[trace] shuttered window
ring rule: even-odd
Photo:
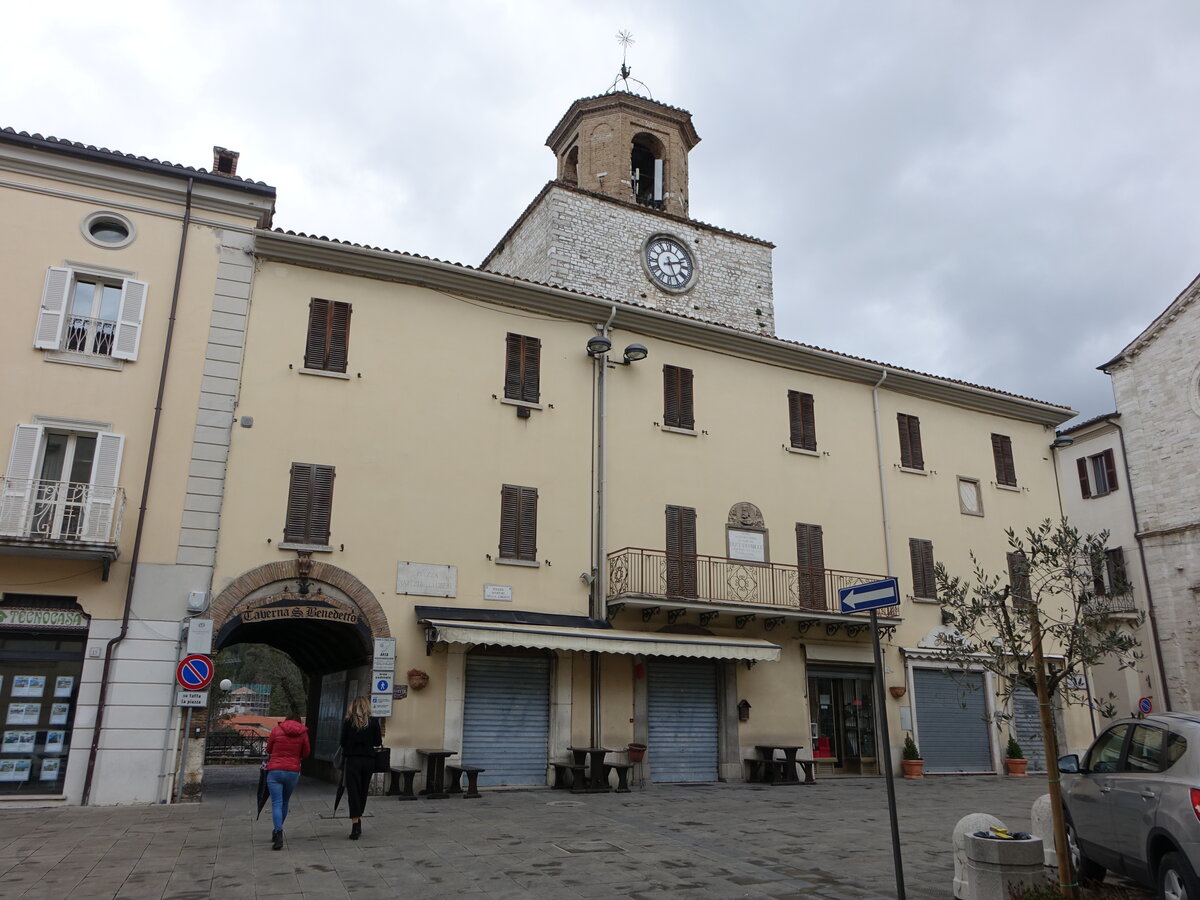
[[[691,369],[683,368],[664,364],[664,422],[665,426],[691,430],[694,429],[693,388],[693,373]]]
[[[292,463],[284,536],[285,542],[312,545],[329,545],[333,486],[335,471],[333,466],[302,463]]]
[[[505,398],[531,403],[538,403],[540,396],[540,339],[528,336],[508,333],[506,339],[505,376]]]
[[[306,368],[344,373],[347,367],[348,353],[348,341],[351,312],[351,304],[344,302],[312,298],[310,302],[308,330],[304,364]]]
[[[900,413],[898,417],[898,424],[901,455],[901,467],[922,470],[924,467],[919,418],[912,415]]]
[[[130,279],[123,280],[62,267],[51,267],[46,271],[35,336],[35,347],[130,361],[137,360],[147,295],[147,282]]]
[[[792,447],[812,451],[816,450],[814,402],[813,395],[792,390],[788,390],[788,400],[790,431],[790,442]]]
[[[1119,595],[1130,590],[1126,570],[1124,553],[1122,548],[1105,550],[1103,558],[1092,560],[1094,590],[1097,595]]]
[[[1009,574],[1010,594],[1014,600],[1028,602],[1032,600],[1027,558],[1023,552],[1010,552],[1006,554]]]
[[[667,505],[666,511],[666,592],[668,596],[694,598],[698,596],[696,557],[696,512],[694,508]]]
[[[505,559],[537,561],[537,515],[538,493],[536,488],[506,484],[502,486],[499,557]]]
[[[800,605],[806,608],[825,609],[827,599],[824,568],[823,545],[823,531],[820,525],[804,523],[796,523],[796,530],[798,570],[798,588]]]
[[[1090,457],[1084,457],[1077,460],[1077,467],[1082,497],[1086,499],[1105,495],[1117,489],[1118,485],[1115,459],[1112,449],[1107,449],[1101,453]]]
[[[936,599],[936,584],[934,574],[934,565],[933,546],[931,541],[913,538],[909,540],[910,550],[910,555],[913,577],[913,591],[914,597],[926,599]]]
[[[1011,438],[1005,435],[991,434],[997,484],[1016,487],[1017,481],[1013,456]]]

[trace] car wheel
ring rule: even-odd
[[[1071,864],[1076,876],[1082,884],[1089,885],[1103,881],[1106,871],[1105,867],[1090,859],[1079,845],[1073,824],[1069,820],[1066,824],[1067,839],[1070,855]],[[1200,900],[1200,895],[1194,895],[1194,900]]]
[[[1171,852],[1164,855],[1159,864],[1157,876],[1158,896],[1165,900],[1200,900],[1200,885],[1189,863],[1181,853]]]

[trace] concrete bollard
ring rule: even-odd
[[[1049,794],[1044,794],[1034,802],[1031,812],[1031,831],[1036,836],[1042,836],[1044,847],[1044,865],[1050,868],[1057,869],[1057,859],[1053,836],[1053,821]]]
[[[1043,841],[1035,836],[1024,840],[999,840],[966,835],[967,868],[967,891],[963,900],[1008,900],[1017,893],[1046,883],[1043,864]]]
[[[1005,827],[1003,822],[996,817],[983,813],[974,813],[966,816],[959,820],[954,829],[952,839],[955,866],[953,887],[955,900],[964,900],[968,897],[967,888],[967,865],[966,836],[978,831],[986,831],[992,827]]]

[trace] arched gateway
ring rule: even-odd
[[[348,572],[302,553],[297,560],[273,562],[245,572],[228,585],[215,599],[211,607],[216,652],[239,643],[263,643],[286,653],[309,677],[310,686],[306,714],[317,740],[310,774],[324,774],[323,757],[331,756],[332,748],[327,748],[350,693],[368,693],[375,638],[391,637],[386,614],[368,587]]]

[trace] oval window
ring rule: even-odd
[[[88,215],[82,223],[83,234],[93,244],[112,249],[123,247],[131,243],[135,236],[135,230],[131,221],[123,215],[109,211],[100,211]]]

